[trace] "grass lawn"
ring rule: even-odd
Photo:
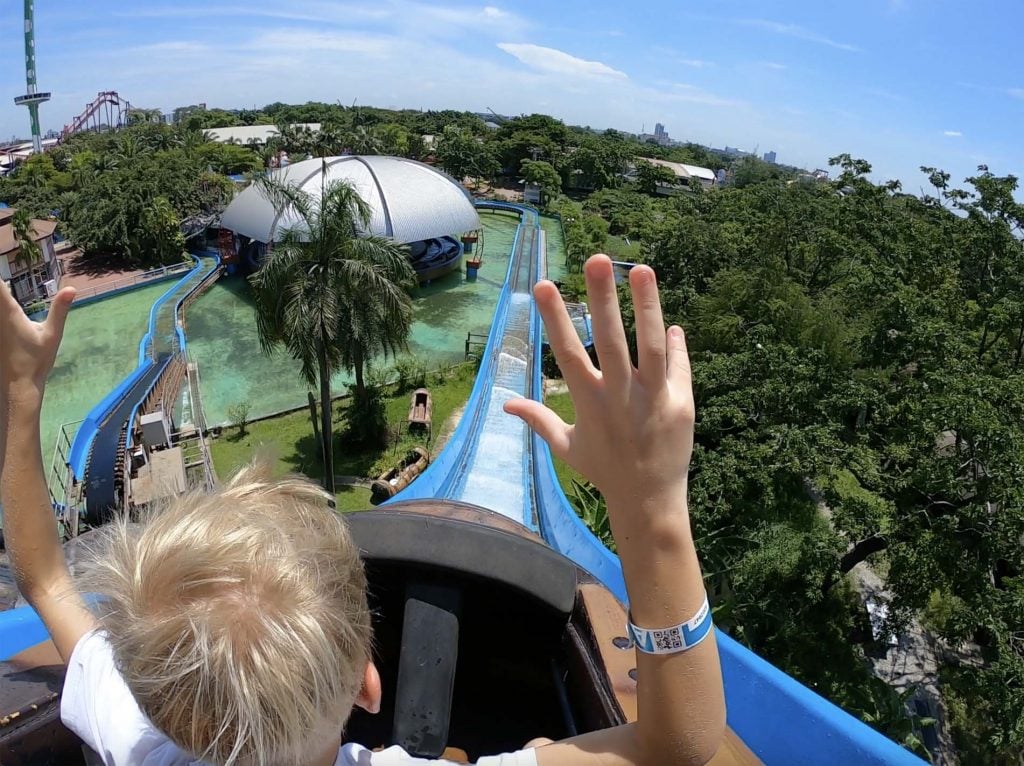
[[[229,428],[212,441],[212,458],[220,479],[226,479],[261,450],[265,450],[274,458],[274,474],[299,473],[320,481],[323,475],[322,463],[317,450],[308,409],[249,424],[245,437],[239,437],[237,429]],[[388,445],[384,448],[368,449],[347,444],[343,440],[344,415],[348,400],[341,400],[334,403],[335,453],[335,476],[375,477],[395,464],[414,446],[423,446],[430,451],[432,444],[425,434],[410,433],[405,429],[411,392],[400,393],[391,393],[386,400],[386,410],[389,427]],[[441,382],[439,374],[429,373],[428,382],[432,397],[434,435],[438,437],[448,417],[468,400],[476,372],[473,366],[459,366]],[[338,509],[344,511],[370,508],[370,490],[364,487],[344,486],[337,493]]]
[[[624,238],[616,235],[609,235],[606,240],[605,250],[607,254],[615,260],[623,261],[636,262],[641,260],[641,247],[639,243],[634,241],[627,244]]]

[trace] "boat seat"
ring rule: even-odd
[[[424,569],[447,570],[503,585],[530,596],[561,617],[568,619],[575,605],[577,581],[575,564],[539,541],[470,522],[401,510],[386,513],[348,514],[347,519],[354,539],[368,561],[413,565]]]
[[[399,664],[392,742],[416,757],[436,759],[444,753],[448,737],[458,655],[461,592],[456,588],[412,583],[407,587]]]

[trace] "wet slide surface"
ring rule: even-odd
[[[530,292],[538,277],[540,249],[544,242],[537,212],[521,206],[479,203],[481,210],[493,209],[517,212],[521,217],[513,245],[506,280],[497,305],[481,367],[463,418],[446,447],[421,477],[395,497],[394,501],[422,498],[445,498],[471,503],[499,513],[534,531],[539,531],[533,483],[533,466],[530,432],[520,420],[504,413],[503,406],[510,398],[539,395],[537,371],[539,322]]]

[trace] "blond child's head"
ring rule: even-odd
[[[345,524],[328,506],[328,495],[307,480],[294,477],[270,482],[262,469],[252,465],[212,495],[188,494],[134,525],[123,521],[111,525],[87,580],[89,587],[107,597],[104,625],[125,681],[146,716],[181,748],[209,763],[259,765],[309,762],[338,734],[358,695],[370,657],[371,626],[363,567]]]

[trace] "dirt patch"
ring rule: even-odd
[[[95,257],[85,258],[81,250],[71,249],[59,254],[63,276],[60,283],[61,287],[73,287],[80,292],[87,290],[103,293],[105,287],[138,275],[144,273],[143,269],[125,268],[123,260],[113,257]]]

